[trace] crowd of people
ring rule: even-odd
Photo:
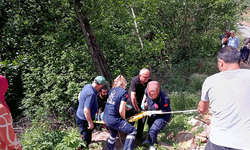
[[[222,47],[228,46],[232,46],[233,47],[238,48],[240,43],[239,44],[239,39],[236,35],[235,37],[235,32],[236,31],[232,30],[230,32],[227,30],[225,30],[223,34],[219,36],[221,40],[221,43]],[[241,58],[241,62],[246,63],[248,63],[249,54],[250,50],[250,37],[245,37],[243,43],[242,47],[240,49]]]
[[[209,77],[203,82],[201,99],[198,105],[198,112],[202,114],[206,114],[210,108],[212,113],[210,138],[206,146],[205,150],[227,150],[250,149],[249,141],[250,133],[250,107],[248,104],[250,95],[249,91],[250,87],[250,70],[244,69],[240,69],[239,65],[241,61],[241,53],[237,48],[237,42],[233,42],[232,46],[227,46],[231,43],[228,39],[228,45],[221,48],[218,53],[217,57],[218,67],[220,72]],[[134,124],[126,121],[127,118],[145,110],[167,112],[171,112],[170,101],[166,94],[160,89],[160,83],[151,79],[149,70],[145,68],[140,70],[139,75],[132,78],[128,93],[126,90],[127,82],[124,76],[120,75],[115,79],[109,92],[103,115],[103,119],[110,131],[110,135],[108,141],[107,150],[113,150],[117,135],[120,130],[128,134],[127,135],[124,146],[125,150],[133,148],[135,138],[139,140],[143,139],[145,141],[143,143],[150,143],[150,150],[156,150],[155,144],[157,144],[157,135],[166,125],[170,121],[171,115],[169,114],[153,114],[142,118],[138,121],[137,128],[133,126]],[[94,126],[92,121],[95,113],[97,112],[96,103],[97,92],[107,82],[103,76],[97,76],[93,83],[85,86],[81,92],[80,100],[78,109],[81,113],[77,112],[76,120],[82,115],[88,116],[89,119],[82,120],[83,124],[77,121],[83,140],[87,143],[86,147],[90,143],[92,130]],[[149,127],[149,136],[145,139],[142,138],[144,126],[146,122],[146,119]],[[125,105],[132,105],[131,109],[127,110]],[[91,115],[85,109],[95,110],[91,114]],[[231,31],[232,39],[235,39],[234,31]],[[90,102],[86,102],[86,100],[92,101],[92,106],[89,106]],[[93,92],[94,88],[97,90]],[[90,136],[85,136],[87,134]]]
[[[134,122],[127,122],[126,118],[130,117],[144,110],[150,110],[161,111],[166,112],[171,111],[170,106],[170,101],[166,94],[160,89],[160,85],[157,81],[153,81],[150,78],[150,73],[148,69],[144,68],[140,70],[139,75],[134,77],[131,81],[130,89],[126,91],[127,82],[123,75],[120,75],[113,81],[112,88],[108,93],[106,101],[103,97],[106,97],[107,88],[102,88],[108,83],[103,76],[97,76],[94,80],[92,84],[85,85],[79,94],[79,105],[76,114],[76,121],[79,127],[82,139],[86,142],[86,146],[87,148],[91,141],[91,135],[94,128],[93,121],[97,112],[100,115],[104,121],[110,132],[110,135],[108,139],[107,150],[113,150],[116,138],[118,131],[122,131],[128,134],[127,135],[124,146],[124,149],[133,149],[134,141],[136,139],[145,140],[144,143],[150,143],[150,150],[156,149],[154,145],[157,143],[157,138],[158,132],[164,128],[166,124],[170,119],[171,115],[169,114],[161,114],[153,115],[148,117],[147,122],[149,126],[149,137],[145,139],[142,137],[143,133],[144,125],[146,121],[146,116],[138,121],[137,128],[134,127]],[[144,101],[145,106],[142,106],[142,101]],[[132,108],[127,109],[128,105]],[[98,105],[97,107],[96,104],[100,105],[98,110]],[[102,110],[104,110],[102,114]],[[80,147],[83,148],[84,146]]]
[[[79,103],[76,113],[76,122],[79,128],[81,137],[85,143],[81,148],[88,147],[91,142],[93,129],[96,127],[93,122],[97,113],[102,118],[111,134],[108,139],[107,150],[113,150],[118,132],[123,131],[127,134],[124,146],[124,150],[132,150],[133,148],[135,139],[142,140],[150,145],[149,150],[156,150],[157,139],[158,133],[164,128],[171,118],[171,114],[163,114],[171,111],[170,100],[166,94],[161,89],[160,83],[151,79],[149,70],[145,68],[140,70],[139,75],[132,78],[129,90],[126,91],[127,82],[123,75],[120,75],[114,79],[111,90],[108,91],[109,84],[103,76],[97,76],[92,83],[84,86],[80,92],[78,97]],[[239,65],[242,59],[246,62],[249,54],[250,42],[250,38],[245,38],[240,52],[238,49],[239,43],[239,39],[235,35],[233,30],[229,32],[225,30],[225,34],[220,36],[222,43],[222,47],[219,51],[217,57],[217,64],[220,72],[206,78],[202,86],[202,90],[201,99],[198,105],[198,112],[202,114],[206,114],[210,108],[212,113],[210,137],[205,149],[208,150],[227,150],[250,149],[249,139],[250,137],[250,105],[248,105],[250,94],[250,70],[244,69],[240,69]],[[0,75],[0,149],[14,149],[21,150],[22,146],[14,132],[12,118],[4,96],[8,87],[8,81],[4,76]],[[138,120],[137,128],[135,128],[133,122],[127,122],[126,118],[130,117],[142,111],[148,111],[146,110],[162,112],[161,114],[159,113],[149,115]],[[143,133],[145,122],[149,127],[149,136],[144,140]],[[248,48],[248,55],[243,57],[243,51]],[[103,127],[100,123],[96,125]],[[132,108],[127,110],[128,106]]]

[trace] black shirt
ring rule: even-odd
[[[132,106],[134,109],[134,107],[131,100],[131,92],[136,92],[136,99],[139,107],[140,109],[141,102],[143,98],[144,94],[144,90],[146,89],[148,82],[153,81],[152,80],[152,79],[147,80],[149,81],[143,84],[145,85],[143,85],[141,84],[139,76],[136,76],[132,78],[129,91],[129,97],[127,101],[127,104]]]

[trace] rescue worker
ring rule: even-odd
[[[168,97],[166,95],[160,88],[160,84],[156,81],[150,81],[148,84],[146,89],[145,90],[143,101],[145,101],[145,109],[148,108],[148,110],[152,111],[156,111],[169,112],[171,111],[170,105],[170,101]],[[149,141],[148,139],[143,142],[144,143],[149,143],[150,145],[150,149],[148,150],[155,150],[154,144],[158,143],[157,142],[157,136],[159,131],[163,130],[163,129],[170,120],[171,116],[171,114],[150,114],[147,122],[149,126]]]
[[[119,75],[114,81],[111,89],[108,95],[109,95],[105,108],[103,118],[104,121],[109,128],[110,132],[110,136],[109,137],[107,146],[107,150],[113,150],[116,138],[118,131],[122,131],[127,133],[128,134],[125,141],[124,148],[122,149],[126,150],[128,149],[132,150],[134,145],[134,142],[137,131],[132,125],[127,122],[126,123],[125,114],[126,110],[125,109],[126,102],[129,96],[127,91],[125,89],[127,85],[127,82],[123,75]]]

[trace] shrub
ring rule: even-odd
[[[207,77],[207,75],[201,74],[194,74],[190,76],[189,84],[190,86],[189,85],[189,90],[190,92],[194,92],[201,91],[203,82],[204,82]]]
[[[172,111],[177,111],[193,109],[197,109],[198,104],[200,99],[200,96],[197,94],[192,94],[188,92],[173,92],[169,94],[170,102],[171,102],[170,104]]]
[[[58,149],[62,150],[75,149],[82,144],[83,146],[84,144],[80,137],[78,129],[72,128],[68,130],[64,129],[62,130],[51,130],[50,131],[49,126],[45,125],[41,126],[37,124],[35,125],[34,125],[28,129],[26,129],[26,132],[22,134],[20,140],[22,144],[24,149],[31,150],[35,149],[39,150]]]

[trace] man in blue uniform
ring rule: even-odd
[[[156,81],[152,81],[148,83],[147,88],[145,91],[145,95],[143,100],[147,101],[146,102],[145,107],[146,107],[151,111],[155,111],[170,112],[171,110],[170,105],[170,101],[169,99],[163,91],[161,91],[160,86],[160,84]],[[155,150],[154,144],[157,143],[157,136],[159,131],[163,130],[163,129],[166,125],[166,124],[169,120],[170,122],[171,114],[154,114],[150,116],[152,117],[148,117],[149,133],[149,137],[150,149],[148,150]],[[147,140],[142,143],[146,143]]]
[[[78,124],[82,138],[86,143],[87,148],[91,141],[93,129],[94,125],[92,121],[93,120],[96,113],[97,113],[98,107],[97,95],[99,90],[100,89],[104,86],[103,85],[108,83],[104,77],[100,76],[99,76],[95,78],[93,83],[85,85],[79,95],[79,105],[76,114],[76,123]]]
[[[109,128],[111,132],[109,137],[107,146],[107,150],[113,150],[116,138],[118,131],[122,131],[128,134],[126,138],[124,146],[124,150],[132,150],[133,148],[136,132],[136,130],[132,125],[125,121],[125,112],[126,112],[125,108],[126,102],[129,96],[127,91],[125,90],[127,83],[125,79],[122,75],[120,75],[114,80],[113,85],[111,90],[110,90],[108,99],[105,108],[103,117],[104,121]]]

